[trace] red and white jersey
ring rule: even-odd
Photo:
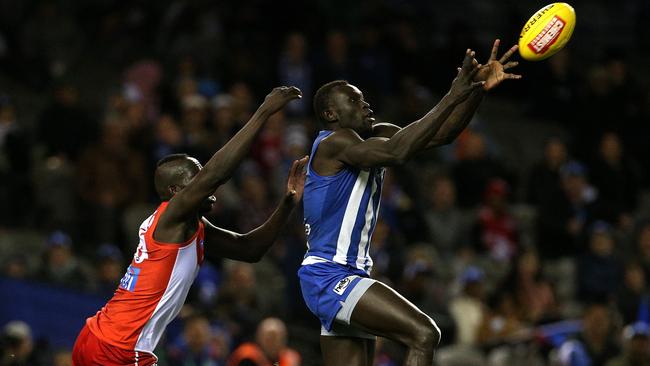
[[[139,230],[140,241],[132,261],[111,300],[94,316],[87,319],[87,324],[91,332],[102,341],[123,349],[152,353],[168,324],[176,317],[185,301],[189,290],[198,272],[203,259],[204,224],[200,220],[197,232],[187,242],[180,244],[164,243],[154,240],[153,235],[159,219],[169,203],[164,201],[153,214],[142,223]]]

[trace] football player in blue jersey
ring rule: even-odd
[[[501,58],[497,59],[499,40],[495,40],[490,58],[485,65],[480,65],[474,58],[474,52],[467,49],[462,65],[448,92],[436,106],[420,119],[403,128],[388,123],[375,123],[372,110],[359,89],[343,80],[333,81],[321,87],[314,96],[314,109],[323,128],[314,142],[308,167],[304,194],[305,222],[308,249],[299,272],[303,296],[309,308],[321,321],[321,348],[326,365],[372,365],[376,335],[386,337],[407,346],[405,365],[433,365],[434,350],[442,336],[434,321],[410,302],[388,286],[369,277],[373,261],[369,256],[369,245],[377,218],[385,167],[402,164],[416,154],[426,149],[447,144],[454,140],[469,123],[485,92],[494,88],[507,79],[518,79],[522,76],[505,72],[518,63],[507,61],[518,47],[512,47]]]

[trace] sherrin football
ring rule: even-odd
[[[556,53],[564,47],[571,37],[575,26],[576,16],[573,7],[566,3],[553,3],[544,7],[535,13],[525,24],[520,34],[519,41],[519,53],[523,59],[531,61],[537,61],[545,59]]]

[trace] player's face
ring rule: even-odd
[[[338,88],[338,92],[334,94],[333,99],[335,109],[338,114],[338,121],[340,126],[344,128],[350,128],[361,134],[370,132],[375,119],[373,116],[373,112],[370,108],[368,103],[364,100],[362,92],[354,86],[348,84]]]
[[[199,212],[201,215],[209,213],[212,209],[215,202],[216,202],[216,198],[213,194],[204,200],[199,209]],[[202,168],[202,166],[198,160],[190,157],[189,159],[196,167],[191,176],[186,183],[189,184],[189,182]]]

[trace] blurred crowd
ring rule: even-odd
[[[44,283],[110,299],[136,247],[138,225],[158,206],[152,176],[156,161],[170,153],[186,152],[204,162],[243,126],[272,86],[296,85],[305,97],[270,118],[249,156],[231,180],[217,191],[217,204],[209,216],[219,226],[244,233],[262,223],[282,196],[290,162],[308,153],[317,130],[311,108],[311,96],[322,83],[343,78],[360,87],[379,119],[404,126],[428,111],[447,89],[465,48],[473,47],[482,63],[494,38],[505,34],[502,44],[515,43],[520,25],[540,5],[530,1],[512,2],[455,1],[454,5],[420,1],[330,1],[296,2],[132,1],[127,4],[110,1],[77,2],[68,0],[0,1],[0,272],[5,278]],[[423,153],[414,163],[388,171],[371,251],[375,264],[372,276],[389,284],[434,318],[444,334],[437,358],[439,365],[650,365],[650,146],[645,140],[650,132],[650,75],[640,65],[647,59],[650,36],[642,21],[650,14],[648,2],[625,0],[615,9],[633,15],[622,20],[605,19],[615,5],[604,2],[575,1],[579,22],[571,47],[542,63],[520,65],[523,81],[506,85],[488,98],[469,127],[452,145]],[[305,248],[301,214],[298,209],[287,230],[262,261],[254,265],[215,258],[206,247],[207,261],[199,273],[186,304],[157,351],[161,365],[272,365],[319,364],[318,323],[303,303],[296,276]],[[20,319],[1,325],[0,365],[70,365],[69,349],[53,349]],[[404,350],[382,339],[376,351],[376,366],[400,365]],[[609,44],[587,31],[610,27],[621,34]]]

